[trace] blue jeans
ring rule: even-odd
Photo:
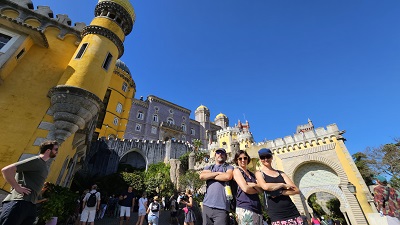
[[[0,225],[32,225],[34,222],[36,218],[36,205],[30,202],[22,200],[18,201],[12,201],[4,202],[3,205],[2,212],[0,216]]]

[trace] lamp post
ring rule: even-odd
[[[356,186],[354,185],[350,182],[348,182],[347,187],[350,192],[355,195],[356,193]]]

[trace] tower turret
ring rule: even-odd
[[[217,115],[214,121],[216,125],[221,126],[219,127],[225,128],[229,127],[229,121],[228,117],[224,114],[221,113]]]
[[[82,32],[82,40],[67,67],[57,86],[52,88],[49,92],[51,99],[51,107],[54,113],[55,135],[56,139],[62,142],[79,129],[85,128],[88,123],[97,117],[98,113],[102,107],[102,100],[104,97],[111,78],[116,60],[122,56],[124,51],[123,41],[125,40],[125,36],[131,32],[135,19],[135,14],[133,8],[128,0],[99,0],[95,10],[95,16],[90,25],[85,27]]]

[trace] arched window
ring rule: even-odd
[[[143,117],[143,113],[144,112],[138,111],[137,115],[137,119],[143,120],[144,116]]]
[[[141,131],[141,124],[136,124],[135,130],[137,131]]]
[[[172,118],[168,118],[167,121],[167,123],[172,125],[175,124],[173,119]]]
[[[191,130],[191,135],[195,136],[193,135],[195,135],[195,131],[192,127]]]
[[[122,89],[125,93],[126,92],[128,91],[128,84],[125,82],[123,82]]]
[[[114,126],[115,125],[118,125],[119,121],[119,120],[116,116],[113,121]]]
[[[186,125],[183,123],[181,126],[182,131],[185,132],[186,132]]]
[[[118,103],[116,108],[116,112],[121,113],[122,113],[123,107],[121,103]]]
[[[158,122],[159,120],[158,121],[158,116],[159,115],[155,114],[153,116],[153,122]]]

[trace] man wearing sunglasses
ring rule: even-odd
[[[227,224],[228,217],[228,213],[230,208],[229,202],[226,196],[225,189],[226,182],[230,181],[233,176],[233,166],[225,163],[227,157],[226,150],[222,148],[218,148],[215,153],[215,164],[213,165],[206,166],[200,175],[200,180],[205,180],[207,185],[205,197],[203,203],[203,225],[214,225]]]
[[[55,158],[58,153],[59,144],[55,141],[44,141],[40,146],[40,154],[38,155],[4,167],[1,171],[5,180],[11,185],[12,189],[10,194],[4,199],[3,204],[2,212],[0,216],[0,225],[24,225],[33,224],[36,218],[36,203],[40,192],[44,184],[49,172],[47,162],[50,158]]]

